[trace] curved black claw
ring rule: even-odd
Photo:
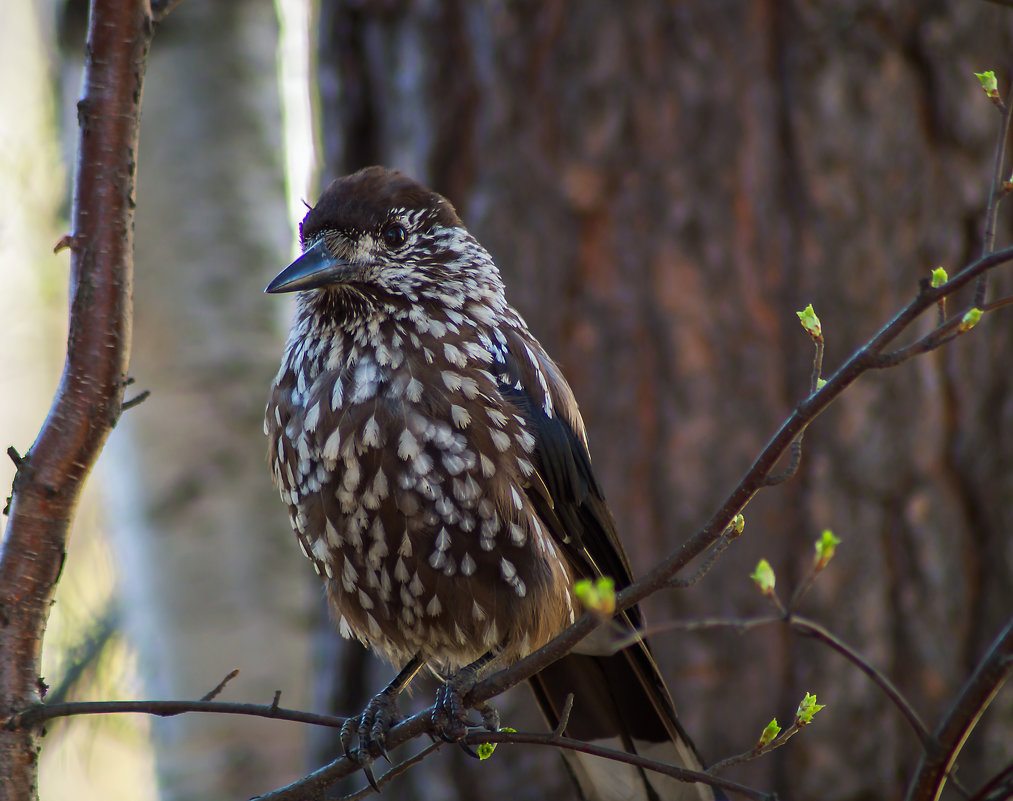
[[[470,666],[466,666],[442,685],[438,691],[432,720],[438,736],[445,741],[460,744],[468,754],[478,757],[476,753],[461,742],[467,733],[470,724],[463,698],[477,683],[477,670]],[[481,713],[484,727],[491,731],[498,731],[500,721],[498,713],[490,704],[484,702],[474,707]]]
[[[346,719],[341,729],[340,740],[345,756],[358,761],[371,787],[375,790],[379,790],[371,766],[375,758],[382,756],[390,763],[390,759],[386,746],[386,735],[395,724],[401,720],[402,716],[398,707],[396,695],[383,691],[374,697],[359,715]],[[357,737],[359,748],[353,751],[352,744]]]

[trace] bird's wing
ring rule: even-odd
[[[524,417],[536,441],[534,463],[541,485],[535,483],[527,491],[539,515],[580,575],[587,577],[610,576],[619,590],[628,586],[633,579],[630,564],[617,535],[615,523],[591,464],[583,422],[572,393],[557,367],[534,340],[526,341],[519,332],[511,331],[507,336],[508,347],[499,391]],[[640,624],[639,610],[633,609],[630,616],[635,626]]]
[[[536,475],[526,491],[540,517],[562,549],[577,574],[585,577],[610,576],[618,591],[632,583],[632,571],[590,459],[584,426],[572,393],[561,373],[537,342],[518,331],[508,332],[499,390],[526,420],[536,442],[533,457]],[[551,727],[557,726],[568,695],[573,694],[574,702],[566,733],[579,739],[605,741],[612,746],[692,769],[701,769],[701,761],[676,716],[674,705],[646,642],[641,640],[617,653],[571,653],[532,678],[531,683],[538,702]],[[707,785],[679,783],[656,774],[582,755],[570,756],[567,761],[585,798],[591,801],[610,799],[714,799],[714,795]],[[631,606],[620,619],[633,630],[643,625],[640,608]]]

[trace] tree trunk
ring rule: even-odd
[[[312,573],[292,545],[288,522],[269,479],[261,424],[266,395],[281,347],[275,307],[261,291],[289,254],[292,235],[285,206],[276,64],[277,24],[270,0],[242,3],[182,3],[159,28],[151,58],[144,113],[137,218],[137,313],[132,375],[152,397],[125,417],[110,441],[104,468],[112,531],[120,566],[125,629],[137,648],[147,698],[200,698],[236,667],[241,671],[221,698],[269,704],[277,688],[286,707],[308,706],[309,609],[312,605]],[[151,723],[162,799],[245,799],[301,775],[305,729],[297,725],[223,715],[187,715]]]
[[[937,264],[955,268],[979,253],[998,118],[971,73],[1006,68],[1013,39],[1013,11],[985,3],[904,3],[694,2],[361,3],[331,0],[322,3],[319,84],[327,176],[379,162],[402,168],[447,195],[499,263],[511,298],[567,374],[584,412],[595,462],[635,566],[643,571],[689,536],[731,489],[778,423],[807,392],[813,350],[793,313],[812,301],[824,324],[827,372],[879,327]],[[1010,510],[1013,394],[1011,317],[1001,313],[941,353],[865,378],[807,432],[800,474],[781,487],[763,492],[746,511],[746,534],[698,586],[652,600],[649,620],[767,612],[748,574],[761,556],[773,563],[785,598],[807,570],[819,531],[831,527],[845,542],[802,606],[890,675],[932,727],[1010,611],[1013,583]],[[899,798],[921,751],[907,725],[861,673],[824,647],[770,627],[744,636],[684,633],[654,638],[687,728],[710,760],[750,748],[771,716],[789,720],[806,690],[827,702],[827,710],[789,746],[731,775],[791,798]],[[452,778],[449,798],[469,798],[491,786],[510,797],[561,785],[559,762],[512,752]],[[960,777],[973,789],[1009,760],[1010,716],[986,716],[963,752]],[[992,298],[1010,293],[1009,271],[993,280]]]

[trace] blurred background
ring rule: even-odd
[[[981,0],[724,0],[550,1],[462,0],[185,0],[157,30],[146,77],[138,177],[133,378],[152,397],[122,417],[101,458],[78,517],[45,646],[50,699],[198,698],[239,667],[221,699],[268,703],[279,689],[283,706],[353,713],[393,674],[356,644],[340,643],[322,610],[320,585],[295,544],[266,467],[261,417],[292,309],[261,290],[294,253],[296,222],[329,179],[374,162],[399,167],[447,195],[502,269],[511,299],[570,379],[589,428],[593,457],[636,569],[645,571],[695,531],[740,478],[766,440],[807,390],[812,350],[793,313],[812,301],[823,322],[829,372],[901,306],[936,265],[953,270],[978,255],[999,118],[972,73],[994,68],[1007,91],[1013,50],[1013,9]],[[945,350],[861,380],[808,431],[799,476],[758,496],[746,511],[746,532],[701,583],[650,599],[650,621],[767,613],[748,575],[761,556],[772,562],[785,598],[807,569],[818,533],[830,526],[844,543],[801,607],[888,673],[932,728],[1013,608],[1013,316],[1000,312]],[[0,315],[0,436],[24,454],[43,420],[60,373],[65,334],[67,254],[51,250],[67,229],[87,7],[78,0],[0,5],[0,255],[5,307]],[[807,690],[828,706],[788,747],[728,775],[793,799],[899,799],[921,752],[910,728],[862,674],[826,648],[770,627],[741,635],[724,632],[661,635],[653,642],[686,726],[709,761],[750,748],[771,716],[787,722]],[[284,723],[210,714],[164,720],[129,717],[78,718],[50,725],[42,754],[42,799],[244,799],[294,779],[338,753],[330,734]],[[449,748],[390,786],[383,796],[398,799],[574,798],[556,754],[517,746],[480,765]],[[1000,693],[963,750],[959,777],[972,791],[1013,760],[1013,693]],[[505,723],[519,729],[541,725],[522,687],[499,702]],[[1013,294],[1009,269],[995,272],[990,297]],[[1010,241],[1009,206],[1000,213],[999,243]],[[14,466],[2,463],[0,482],[9,487]],[[420,687],[413,703],[429,703],[432,688]]]

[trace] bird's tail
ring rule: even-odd
[[[644,645],[638,644],[612,655],[591,655],[572,653],[546,668],[530,680],[536,698],[550,726],[557,728],[568,694],[575,697],[565,730],[567,736],[624,751],[679,767],[701,771],[702,763],[694,747],[678,722],[672,701],[650,653]],[[712,801],[723,796],[704,783],[686,783],[656,772],[575,751],[563,750],[563,756],[584,801]]]

